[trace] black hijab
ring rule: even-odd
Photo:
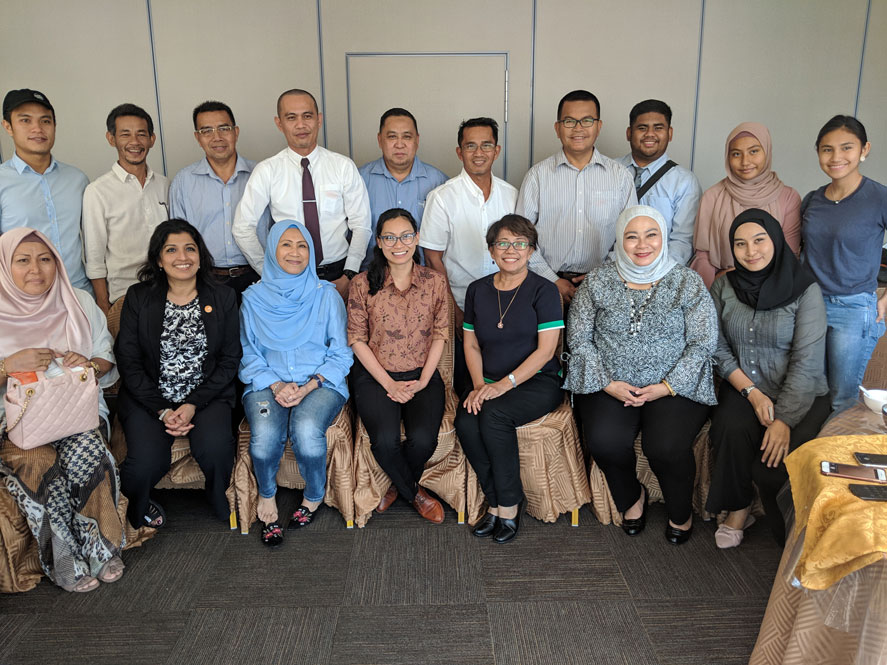
[[[773,216],[764,210],[753,208],[741,212],[732,223],[729,232],[730,245],[734,260],[735,269],[726,274],[739,300],[757,311],[771,310],[794,302],[815,280],[811,272],[800,263],[786,243],[781,226]],[[736,230],[745,223],[755,223],[762,227],[770,238],[774,246],[774,253],[769,265],[758,271],[751,271],[743,267],[736,257],[734,246],[734,238]]]

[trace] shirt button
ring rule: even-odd
[[[750,364],[754,364],[755,362],[756,361],[752,360],[751,359]]]
[[[752,332],[753,332],[753,328],[749,328],[749,331]]]
[[[756,374],[756,371],[754,370],[753,369],[751,373],[753,374]]]

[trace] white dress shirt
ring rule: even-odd
[[[130,174],[115,162],[111,170],[88,185],[83,196],[83,233],[86,274],[89,279],[107,278],[110,303],[125,294],[128,287],[137,282],[137,272],[146,260],[150,236],[159,224],[168,219],[168,179],[148,168],[146,181],[143,188],[136,176]]]
[[[371,234],[370,205],[366,187],[354,162],[342,155],[317,146],[308,156],[317,205],[323,254],[322,266],[346,258],[345,269],[359,271]],[[263,212],[269,207],[273,221],[292,220],[304,223],[301,156],[288,147],[279,153],[257,164],[249,179],[234,218],[233,235],[242,252],[254,269],[261,274],[263,267],[264,251],[256,235],[256,226]],[[349,229],[352,233],[350,244],[346,236]]]
[[[555,282],[559,271],[586,273],[604,262],[614,245],[616,220],[623,209],[637,203],[633,177],[625,167],[595,149],[589,163],[580,170],[570,164],[562,150],[532,167],[523,180],[516,212],[535,224],[539,235],[537,251],[530,258],[530,269]]]
[[[644,195],[639,203],[653,207],[663,215],[667,223],[669,256],[682,264],[687,264],[693,254],[693,238],[696,216],[702,191],[696,176],[689,170],[677,165],[664,174]],[[634,175],[635,169],[641,169],[641,184],[646,183],[669,159],[667,152],[645,167],[638,167],[630,153],[619,160]]]
[[[459,308],[464,308],[465,294],[470,283],[484,276],[497,272],[498,268],[490,255],[486,242],[486,230],[495,222],[505,215],[514,212],[518,191],[511,185],[493,175],[489,199],[484,200],[483,192],[463,169],[460,174],[430,192],[427,198],[420,237],[420,246],[430,250],[443,251],[443,260],[454,298]]]

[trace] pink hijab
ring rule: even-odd
[[[91,356],[92,344],[91,330],[86,314],[78,301],[68,277],[61,257],[46,236],[29,228],[16,228],[0,235],[0,329],[0,356],[5,357],[26,348],[45,347],[63,352],[74,351],[87,357]],[[29,295],[16,286],[12,277],[11,266],[15,251],[24,239],[31,234],[36,235],[48,248],[55,258],[57,272],[54,282],[46,292],[40,295]]]
[[[755,208],[767,211],[782,224],[785,222],[781,196],[785,186],[772,169],[772,141],[768,129],[760,123],[744,122],[732,130],[726,140],[725,155],[726,178],[715,184],[701,199],[696,222],[695,249],[709,252],[709,261],[713,266],[728,267],[734,265],[729,238],[729,229],[734,219],[746,209]],[[740,134],[751,135],[758,139],[765,153],[766,159],[763,172],[751,180],[746,181],[739,178],[731,171],[729,160],[730,144]]]

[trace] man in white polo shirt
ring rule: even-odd
[[[491,118],[480,117],[466,120],[459,126],[457,154],[464,166],[461,173],[434,190],[427,196],[419,245],[424,248],[427,265],[447,276],[454,303],[456,334],[461,338],[465,292],[470,282],[499,271],[486,246],[485,238],[488,227],[505,215],[514,212],[518,192],[512,185],[492,175],[492,166],[502,150],[498,143],[498,124]],[[456,343],[454,385],[459,393],[467,384],[467,371],[461,345]]]

